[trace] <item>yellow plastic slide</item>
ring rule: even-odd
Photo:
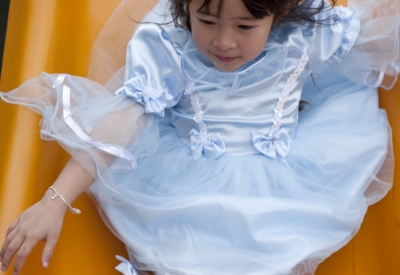
[[[60,72],[83,76],[87,75],[93,41],[120,0],[11,0],[0,90],[7,91],[15,88],[31,77],[37,76],[43,71],[54,73]],[[18,217],[20,213],[40,199],[45,191],[53,182],[69,157],[55,142],[42,142],[39,136],[39,116],[25,107],[14,106],[0,101],[0,236],[3,238],[10,223]],[[41,255],[43,244],[37,245],[23,267],[22,275],[50,274],[63,275],[103,275],[121,274],[113,269],[119,262],[115,259],[115,255],[127,256],[124,246],[109,230],[102,221],[93,203],[86,195],[82,195],[73,205],[82,210],[82,214],[77,216],[67,213],[62,233],[49,268],[45,270],[41,265]],[[396,173],[394,187],[383,200],[370,208],[359,232],[349,244],[319,266],[316,275],[400,275],[400,195],[396,188],[400,185],[400,173]],[[400,82],[394,92],[380,91],[381,107],[386,109],[393,129],[393,142],[396,156],[400,156]],[[151,7],[147,0],[132,0],[135,4],[130,6],[132,19],[140,20]],[[5,273],[0,274],[12,275],[12,268]],[[132,29],[137,25],[132,21]],[[400,171],[400,163],[395,170]]]

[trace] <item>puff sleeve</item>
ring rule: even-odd
[[[324,9],[312,18],[314,20],[319,23],[309,23],[302,27],[301,30],[304,38],[309,48],[308,53],[310,59],[309,64],[310,69],[313,71],[323,64],[327,63],[333,66],[337,66],[350,51],[352,48],[357,38],[359,32],[360,24],[357,14],[353,11],[349,9],[341,7],[337,7],[331,10],[331,5],[328,1],[324,1]],[[305,9],[314,9],[318,8],[321,2],[319,1],[306,1],[301,5],[305,5]]]
[[[170,38],[166,31],[159,26],[154,24],[141,24],[135,33],[128,46],[125,79],[125,83],[123,87],[116,91],[117,95],[124,94],[145,106],[146,113],[154,113],[163,116],[165,108],[170,108],[177,104],[184,90],[185,86],[181,69],[181,58],[178,52],[176,51]]]
[[[400,69],[400,2],[397,0],[349,0],[349,8],[355,11],[360,19],[361,25],[359,34],[354,45],[348,55],[338,67],[348,78],[357,83],[364,85],[375,87],[382,87],[390,90],[396,82]],[[384,75],[392,76],[390,81],[383,83]]]

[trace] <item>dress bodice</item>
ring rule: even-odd
[[[253,132],[259,132],[265,135],[269,133],[277,111],[277,105],[280,97],[283,97],[283,90],[288,86],[287,81],[299,65],[302,56],[307,54],[303,51],[306,44],[301,34],[297,35],[294,44],[288,47],[288,36],[278,39],[278,31],[273,31],[267,44],[259,57],[234,72],[222,72],[216,69],[196,48],[189,35],[188,40],[182,50],[182,69],[183,75],[191,89],[191,93],[196,93],[202,111],[202,120],[207,126],[209,136],[219,135],[224,142],[226,154],[240,155],[247,154],[259,154],[260,152],[253,143]],[[176,127],[180,136],[185,143],[192,145],[193,135],[192,128],[200,131],[198,123],[193,119],[196,114],[190,95],[182,96],[176,107],[171,108],[173,123]],[[279,115],[282,115],[281,122],[291,140],[294,134],[297,122],[298,110],[302,87],[307,76],[306,70],[292,80],[294,85],[285,97],[285,103]]]
[[[135,64],[126,70],[127,83],[116,94],[124,93],[145,105],[147,112],[164,115],[164,108],[170,108],[172,115],[172,122],[183,141],[192,148],[195,159],[202,156],[217,158],[223,154],[236,155],[263,154],[269,157],[284,157],[289,153],[290,144],[294,137],[298,119],[298,108],[304,83],[311,72],[325,62],[335,66],[350,51],[359,30],[359,23],[354,12],[346,9],[337,8],[329,26],[315,24],[307,26],[297,25],[290,23],[280,23],[272,29],[268,40],[261,54],[255,59],[233,72],[222,72],[215,68],[210,61],[197,50],[189,32],[182,29],[169,29],[168,32],[156,25],[146,24],[139,27],[128,48],[128,62]],[[143,52],[147,56],[155,55],[154,60],[143,60]],[[331,11],[327,11],[319,17],[329,18]]]

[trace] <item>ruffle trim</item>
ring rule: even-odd
[[[163,89],[155,88],[155,85],[148,84],[147,77],[144,75],[140,75],[140,76],[132,78],[125,82],[124,86],[115,92],[116,95],[120,95],[123,94],[135,100],[145,106],[146,113],[154,113],[164,117],[164,110],[167,106],[167,100],[165,92]]]

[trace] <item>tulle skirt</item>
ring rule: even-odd
[[[142,163],[135,173],[116,172],[117,190],[128,199],[123,205],[105,204],[103,208],[117,232],[129,247],[137,268],[151,270],[160,274],[305,274],[313,272],[318,263],[347,243],[358,230],[369,204],[378,200],[387,190],[389,186],[375,177],[387,155],[388,132],[385,113],[379,110],[349,111],[345,116],[338,117],[340,98],[339,102],[330,101],[325,107],[337,110],[327,114],[321,113],[322,109],[311,112],[302,118],[289,156],[284,159],[271,159],[261,155],[239,156],[223,156],[216,160],[203,158],[195,162],[187,145],[182,143],[174,128],[166,125],[162,126],[159,145],[154,156]],[[355,97],[347,96],[349,104]],[[372,94],[367,92],[362,97]]]
[[[223,156],[215,160],[205,158],[195,161],[189,146],[181,140],[167,113],[165,117],[144,114],[140,105],[127,98],[113,95],[107,88],[83,78],[67,77],[66,83],[71,89],[69,108],[73,119],[83,132],[87,133],[91,141],[84,141],[70,125],[66,123],[64,89],[55,85],[57,76],[46,76],[44,81],[38,78],[9,93],[0,95],[6,101],[28,106],[42,114],[42,136],[46,139],[57,139],[97,180],[89,191],[95,198],[105,221],[117,236],[126,243],[132,264],[139,270],[150,270],[157,274],[242,275],[312,274],[319,263],[346,244],[357,232],[369,205],[381,199],[391,187],[393,164],[390,143],[391,135],[385,112],[379,109],[376,90],[357,85],[347,80],[328,65],[305,84],[303,99],[307,101],[306,109],[300,113],[299,123],[288,157],[272,159],[263,155]],[[126,168],[127,158],[117,158],[111,166],[99,147],[99,143],[128,153],[136,159],[136,171]]]

